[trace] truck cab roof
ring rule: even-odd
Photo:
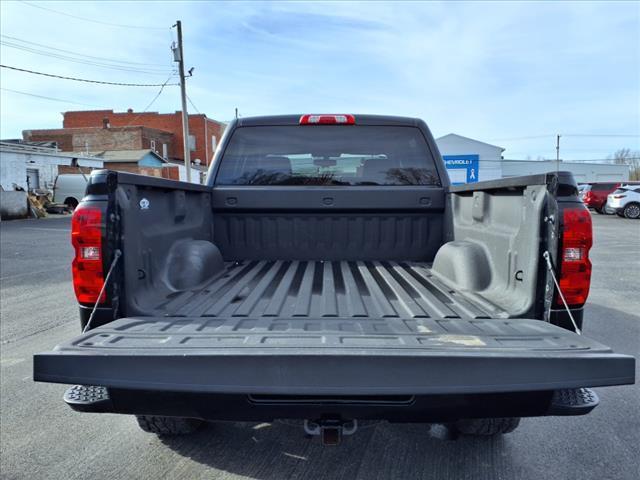
[[[238,118],[235,122],[237,127],[246,126],[292,126],[300,124],[300,119],[304,114],[289,114],[285,115],[259,116]],[[357,114],[353,114],[356,125],[400,126],[417,126],[424,123],[422,120],[410,117],[403,117],[383,115]],[[326,114],[330,116],[335,114]]]

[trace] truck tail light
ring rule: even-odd
[[[84,304],[95,304],[104,284],[102,249],[102,212],[100,208],[86,206],[81,204],[75,210],[72,217],[71,239],[75,251],[75,255],[72,266],[73,285],[78,302]],[[104,303],[107,296],[103,293],[99,303]]]
[[[592,224],[590,212],[584,207],[565,209],[563,213],[563,234],[560,242],[561,246],[559,284],[568,306],[577,307],[584,305],[587,299],[590,287],[590,280],[592,267],[589,258],[589,251],[592,245]],[[556,305],[563,306],[561,298],[557,294]]]
[[[348,114],[307,114],[301,116],[299,121],[299,125],[331,124],[355,125],[355,119],[354,115]]]

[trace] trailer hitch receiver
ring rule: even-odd
[[[304,420],[304,429],[306,434],[312,436],[320,436],[322,441],[323,445],[330,446],[339,445],[343,436],[353,435],[358,430],[358,424],[357,420],[328,419],[312,420]]]

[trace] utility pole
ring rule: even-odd
[[[176,23],[177,31],[177,47],[173,49],[174,55],[174,61],[179,62],[179,69],[181,93],[182,111],[183,141],[184,159],[186,171],[186,178],[187,182],[191,183],[191,170],[189,132],[186,91],[186,86],[184,68],[184,57],[183,52],[182,29],[181,22],[179,19]]]
[[[557,134],[556,139],[556,153],[557,171],[561,170],[560,169],[560,158],[559,154],[560,148],[560,139],[561,135],[559,134]]]

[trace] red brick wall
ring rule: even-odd
[[[58,149],[62,151],[73,151],[73,138],[72,134],[60,129],[58,130],[27,130],[23,131],[23,140],[28,141],[57,141]]]
[[[142,127],[142,133],[141,144],[143,149],[152,149],[152,141],[156,142],[154,151],[161,156],[163,155],[163,144],[167,144],[167,154],[170,159],[171,157],[171,151],[175,142],[173,133]]]
[[[88,129],[77,129],[72,132],[73,138],[73,151],[83,151],[87,149],[91,152],[106,150],[138,150],[143,148],[142,143],[142,132],[140,128],[118,128],[112,129],[94,128]]]
[[[106,150],[134,150],[151,148],[151,140],[155,141],[155,151],[162,156],[162,144],[167,144],[169,153],[175,141],[171,133],[139,126],[125,127],[106,128],[99,127],[51,129],[45,130],[23,130],[23,139],[31,141],[57,141],[59,150],[82,152],[87,148],[91,152]]]
[[[169,150],[169,157],[176,159],[184,160],[183,149],[182,121],[181,112],[162,114],[155,112],[138,113],[134,112],[115,112],[111,110],[97,110],[95,111],[73,111],[64,113],[63,127],[68,128],[91,127],[102,127],[104,119],[108,119],[110,126],[115,127],[133,125],[138,125],[173,133],[174,141]],[[196,139],[196,150],[191,152],[191,160],[200,159],[203,165],[208,165],[213,155],[211,144],[214,134],[219,142],[224,129],[223,125],[208,119],[203,113],[196,115],[189,115],[189,125],[190,135],[194,135]]]

